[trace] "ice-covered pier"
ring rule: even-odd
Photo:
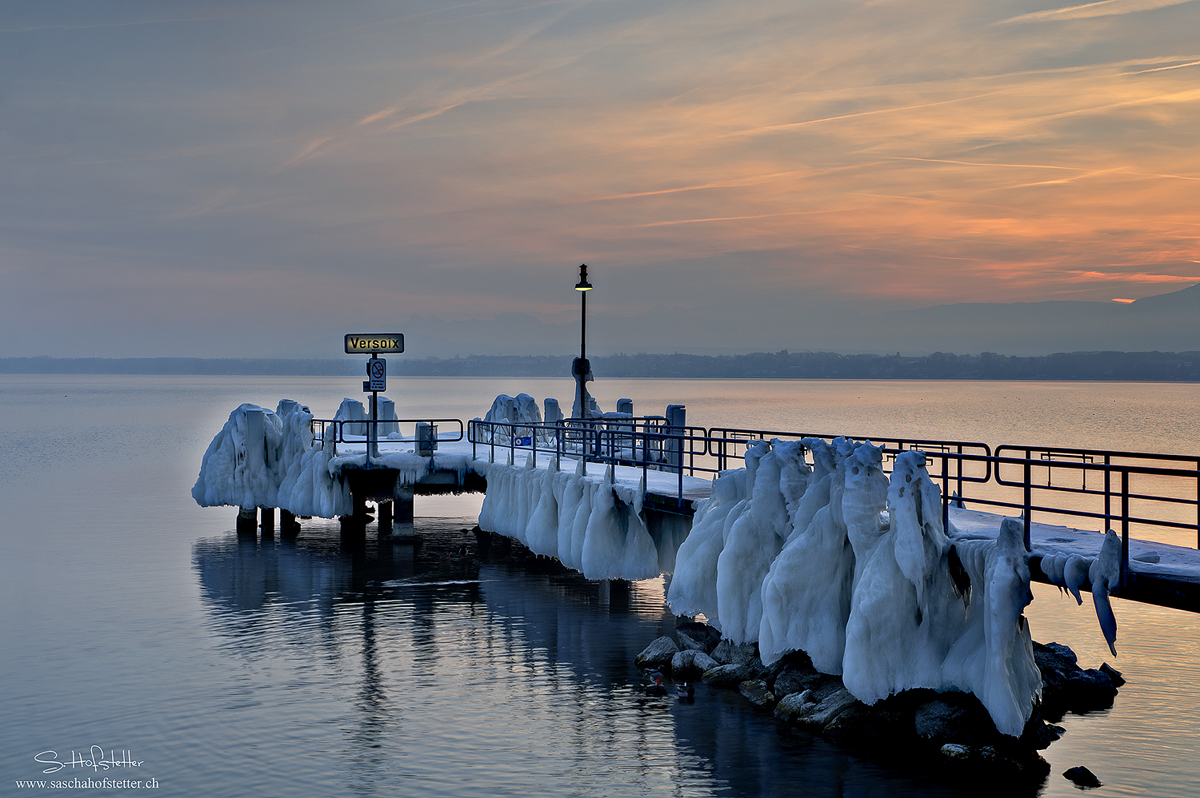
[[[676,551],[691,529],[694,513],[710,501],[718,474],[744,466],[747,451],[792,443],[811,456],[804,440],[834,442],[834,435],[687,426],[682,406],[672,406],[664,417],[609,413],[603,419],[543,421],[532,398],[501,396],[484,419],[397,420],[392,402],[382,399],[373,422],[359,403],[346,399],[333,419],[318,420],[301,404],[286,399],[273,411],[246,404],[236,408],[207,451],[193,494],[202,506],[239,506],[239,531],[274,533],[276,508],[282,534],[295,534],[300,517],[340,518],[346,536],[363,535],[372,519],[383,536],[412,522],[415,496],[443,493],[487,492],[480,526],[525,541],[532,536],[535,551],[557,557],[593,578],[639,578],[673,572]],[[1096,557],[1106,528],[1120,532],[1119,575],[1110,589],[1112,595],[1195,611],[1200,610],[1200,552],[1190,547],[1138,540],[1136,531],[1183,533],[1200,542],[1200,457],[989,445],[980,443],[871,437],[887,474],[900,453],[923,451],[945,528],[970,538],[996,538],[1001,513],[1020,517],[1033,579],[1063,585],[1070,557]],[[591,517],[608,513],[625,538],[635,542],[643,527],[655,547],[653,558],[642,540],[643,558],[627,559],[624,567],[583,567],[583,544]],[[537,506],[543,488],[557,493],[556,518]],[[565,541],[561,553],[549,546],[550,528]],[[565,544],[567,525],[581,538],[573,547]],[[1082,531],[1062,521],[1100,527]]]

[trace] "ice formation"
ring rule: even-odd
[[[1033,597],[1029,588],[1030,577],[1021,521],[1005,517],[995,541],[956,541],[955,549],[971,583],[967,613],[963,626],[946,657],[944,672],[949,683],[961,690],[974,693],[989,711],[999,731],[1015,736],[1020,734],[1031,713],[1033,701],[1040,699],[1042,679],[1033,657],[1031,635],[1022,612]]]
[[[1076,600],[1078,604],[1082,604],[1081,589],[1085,584],[1089,585],[1100,627],[1111,652],[1115,657],[1116,622],[1109,598],[1110,592],[1120,584],[1121,540],[1111,528],[1106,532],[1098,554],[1094,557],[1062,553],[1046,555],[1042,558],[1040,567],[1049,582],[1070,593]]]
[[[367,457],[363,442],[339,452],[336,424],[326,428],[324,440],[316,441],[311,430],[312,415],[308,408],[285,398],[274,412],[251,404],[243,404],[230,413],[229,419],[207,448],[191,495],[200,506],[278,507],[299,516],[334,517],[352,513],[351,497],[344,469],[364,467]],[[432,459],[404,449],[372,453],[371,464],[396,470],[399,484],[414,484],[424,478],[435,464]],[[354,422],[366,416],[360,401],[344,399],[335,418]],[[461,475],[469,467],[469,455],[437,455],[437,468],[457,470]],[[365,425],[346,424],[344,435],[365,435]]]
[[[819,671],[841,675],[845,644],[845,629],[849,618],[855,561],[842,516],[840,500],[835,506],[830,500],[831,484],[838,475],[838,459],[834,450],[818,439],[806,439],[803,443],[810,448],[816,465],[804,494],[792,514],[792,532],[783,549],[775,560],[762,584],[763,615],[759,630],[759,648],[763,662],[772,664],[790,650],[806,651]],[[838,479],[839,495],[844,481]],[[813,579],[812,574],[823,574],[822,578]]]
[[[724,546],[728,523],[738,518],[749,494],[747,468],[724,472],[714,480],[710,497],[700,503],[693,518],[691,531],[679,547],[674,571],[666,598],[676,614],[689,616],[704,615],[714,627],[721,629],[717,611],[717,563]]]
[[[548,468],[534,468],[532,453],[523,464],[476,464],[486,469],[488,488],[479,518],[479,528],[515,538],[537,554],[554,557],[592,579],[647,579],[661,574],[663,555],[647,527],[642,510],[640,489],[615,483],[611,465],[602,478],[584,476],[582,461],[563,461],[575,464],[573,474],[560,471],[551,457]],[[673,540],[663,542],[674,554]]]
[[[300,515],[333,515],[349,512],[349,493],[343,481],[331,474],[326,447],[315,447],[310,425],[312,415],[308,408],[291,400],[282,400],[275,412],[250,404],[244,404],[232,411],[227,422],[208,447],[192,495],[200,506],[282,507]]]
[[[1019,523],[1007,520],[997,540],[953,541],[943,529],[940,492],[928,477],[922,452],[898,454],[890,480],[882,473],[882,450],[866,442],[805,440],[801,443],[814,455],[811,473],[796,443],[761,444],[748,453],[746,470],[724,473],[715,481],[713,497],[698,510],[692,534],[681,547],[667,601],[678,615],[701,612],[735,642],[757,640],[763,661],[770,664],[789,651],[804,650],[822,672],[841,674],[849,693],[868,704],[905,689],[965,690],[978,695],[1001,733],[1020,735],[1042,688],[1022,610],[1030,599],[1028,566]],[[954,580],[952,561],[970,581],[967,593]]]
[[[729,527],[717,564],[717,596],[722,634],[736,644],[757,640],[763,612],[761,584],[791,531],[790,517],[782,486],[803,484],[810,470],[803,461],[799,443],[770,445],[762,443],[747,452],[745,458],[749,499],[743,510]]]

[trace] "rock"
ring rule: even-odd
[[[962,735],[958,733],[960,729],[965,723],[967,713],[964,709],[952,706],[941,699],[931,701],[918,708],[914,718],[914,729],[918,737],[928,741],[955,739],[962,740]]]
[[[1105,662],[1100,667],[1098,670],[1108,676],[1115,687],[1122,687],[1126,682],[1121,673]]]
[[[1105,672],[1095,669],[1082,670],[1078,666],[1075,654],[1068,648],[1055,643],[1044,645],[1034,643],[1035,661],[1043,675],[1043,711],[1048,718],[1057,719],[1067,712],[1082,713],[1111,707],[1117,693],[1117,687],[1112,678]]]
[[[681,649],[688,650],[700,650],[708,654],[718,645],[721,640],[720,632],[714,628],[706,624],[695,622],[690,622],[677,625],[676,634]]]
[[[1066,778],[1082,788],[1096,788],[1102,786],[1101,782],[1098,779],[1088,768],[1081,766],[1077,766],[1064,771],[1062,775]]]
[[[994,741],[998,734],[988,713],[974,696],[960,693],[947,693],[924,702],[916,708],[913,718],[913,728],[918,738],[933,743],[956,743],[973,746],[980,746]]]
[[[699,680],[706,671],[719,666],[717,662],[701,650],[682,650],[675,653],[672,657],[670,664],[672,676],[676,681],[687,680]]]
[[[1071,665],[1077,665],[1077,655],[1067,646],[1053,642],[1044,645],[1034,642],[1035,656],[1039,651],[1045,653],[1050,654],[1067,661]]]
[[[734,687],[747,680],[754,678],[756,672],[744,665],[726,664],[719,665],[704,672],[702,681],[715,687]]]
[[[756,663],[761,666],[761,661],[759,660],[755,644],[734,645],[727,639],[722,639],[719,643],[709,654],[720,664],[750,665]]]
[[[663,636],[655,640],[635,658],[635,664],[641,669],[654,668],[669,668],[674,654],[680,649],[672,638]]]
[[[739,692],[757,707],[770,709],[778,703],[775,695],[771,693],[765,681],[760,679],[742,681],[739,685]]]
[[[1151,564],[1156,564],[1160,562],[1161,558],[1158,552],[1154,551],[1150,551],[1133,557],[1135,561]]]
[[[844,687],[839,684],[838,688],[829,692],[823,696],[813,692],[814,702],[805,704],[792,714],[791,721],[799,726],[810,729],[822,730],[841,714],[858,702]]]
[[[966,761],[972,758],[970,749],[967,745],[949,743],[942,746],[940,750],[941,754],[949,759],[961,761]]]
[[[894,743],[895,739],[894,730],[896,723],[895,715],[882,706],[882,702],[869,706],[856,701],[834,716],[822,729],[827,734],[848,739],[861,744],[883,737]]]
[[[804,691],[788,694],[778,701],[774,710],[775,717],[785,722],[794,722],[795,716],[814,703],[811,690]]]
[[[777,695],[782,696],[816,687],[824,682],[836,680],[836,677],[821,674],[815,670],[806,656],[785,662],[779,669],[772,669],[775,675],[771,683],[772,691]]]

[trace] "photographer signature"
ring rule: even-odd
[[[33,757],[40,764],[51,765],[41,772],[48,774],[55,773],[67,767],[74,769],[75,767],[90,768],[94,771],[105,770],[116,768],[134,768],[143,766],[143,761],[134,760],[131,756],[131,752],[127,750],[116,752],[110,749],[106,759],[104,750],[99,745],[92,745],[85,756],[73,750],[69,761],[61,761],[56,751],[50,750],[41,752]]]

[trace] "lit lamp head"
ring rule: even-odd
[[[580,280],[575,287],[575,290],[583,292],[592,290],[593,286],[588,282],[587,275],[587,268],[586,264],[581,264],[580,269]]]

